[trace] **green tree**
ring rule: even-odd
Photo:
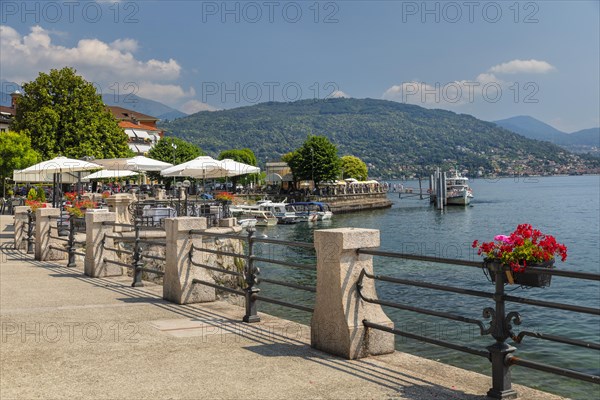
[[[343,179],[350,178],[354,178],[360,181],[366,180],[368,175],[368,169],[366,164],[358,157],[349,155],[341,157],[341,167],[343,175]]]
[[[281,157],[281,161],[285,162],[289,164],[297,152],[293,151],[282,155]]]
[[[40,161],[40,156],[31,146],[31,141],[29,137],[22,133],[9,131],[0,133],[0,175],[2,179],[2,185],[5,185],[7,177],[12,178],[13,170],[26,168]]]
[[[219,155],[218,159],[220,160],[227,159],[231,159],[235,161],[243,163],[254,166],[257,166],[257,159],[253,151],[247,148],[242,149],[234,149],[222,151]]]
[[[67,67],[60,70],[52,69],[49,74],[41,73],[34,81],[23,84],[25,94],[18,99],[16,115],[10,129],[24,132],[32,141],[32,146],[45,160],[59,155],[75,158],[90,156],[97,158],[129,157],[133,155],[127,144],[127,136],[119,126],[116,120],[106,108],[92,83],[86,81],[71,68]]]
[[[295,179],[302,180],[313,180],[317,188],[319,182],[336,180],[339,174],[341,165],[340,160],[337,154],[337,147],[333,144],[324,136],[316,136],[310,135],[301,147],[296,150],[288,163],[294,175]]]
[[[174,165],[180,164],[191,160],[205,154],[200,148],[182,139],[171,137],[163,137],[158,142],[148,153],[148,157],[153,159],[170,163]],[[148,175],[153,179],[158,180],[162,179],[159,172],[149,172]]]

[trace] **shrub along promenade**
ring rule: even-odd
[[[342,266],[341,273],[319,276],[313,321],[328,318],[329,325],[342,334],[337,338],[300,324],[249,310],[229,302],[215,300],[215,292],[205,285],[191,284],[190,280],[208,281],[210,276],[190,272],[191,247],[197,245],[191,233],[208,235],[205,219],[184,217],[167,220],[165,228],[167,246],[163,286],[143,281],[143,286],[132,287],[132,277],[106,264],[107,256],[102,253],[108,227],[114,235],[117,227],[115,212],[91,213],[86,216],[85,255],[76,259],[75,266],[67,267],[68,260],[53,248],[51,223],[55,210],[37,210],[35,250],[29,255],[15,239],[23,240],[22,223],[15,228],[12,216],[0,216],[2,261],[0,268],[1,372],[0,392],[3,398],[137,398],[187,398],[326,399],[371,398],[400,399],[483,399],[492,382],[488,376],[394,351],[393,335],[375,330],[365,337],[365,327],[350,320],[367,316],[379,324],[392,325],[377,304],[367,304],[356,297],[343,305],[339,300],[356,290],[345,291],[344,279],[358,277],[342,268],[354,265],[371,272],[370,256],[356,255],[354,260],[344,259],[342,264],[336,251],[328,253],[323,262]],[[332,230],[319,234],[317,254],[333,237],[341,248],[377,246],[378,236],[371,230]],[[522,399],[559,399],[553,395],[514,385]],[[376,298],[373,285],[360,288],[365,295]],[[243,315],[256,317],[256,323],[242,323]],[[352,306],[356,314],[340,313],[344,306]],[[319,293],[321,285],[327,285],[331,290]],[[119,243],[108,243],[109,249]]]

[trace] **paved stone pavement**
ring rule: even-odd
[[[338,358],[310,348],[310,327],[263,314],[261,323],[249,325],[241,323],[243,308],[224,302],[196,305],[177,305],[161,300],[162,288],[155,285],[131,289],[129,279],[87,278],[81,268],[66,268],[64,263],[36,262],[31,257],[12,249],[12,217],[0,216],[0,320],[1,324],[0,371],[0,399],[160,399],[454,399],[484,399],[491,380],[486,376],[403,353],[352,361]],[[560,399],[555,396],[516,385],[522,399]]]

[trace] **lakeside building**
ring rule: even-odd
[[[282,190],[288,190],[291,186],[292,181],[293,183],[293,175],[291,169],[287,163],[282,161],[276,162],[266,162],[266,175],[265,180],[268,185],[281,185]]]
[[[164,131],[156,127],[156,123],[160,120],[158,118],[120,107],[116,106],[106,106],[107,110],[110,111],[117,120],[119,125],[128,137],[128,144],[130,149],[138,155],[146,155],[150,150],[164,135]]]
[[[11,94],[11,107],[4,106],[0,106],[0,132],[5,132],[9,131],[9,127],[12,121],[16,114],[16,102],[17,98],[21,96],[21,92],[17,90]]]
[[[106,109],[113,115],[124,132],[128,137],[128,146],[137,155],[146,155],[150,150],[164,135],[164,131],[155,126],[159,120],[158,118],[117,106],[106,106]],[[11,94],[11,106],[0,106],[0,132],[5,132],[9,131],[10,125],[16,114],[17,104],[17,100],[21,95],[21,91],[17,90]]]

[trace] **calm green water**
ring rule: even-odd
[[[553,234],[558,241],[567,245],[569,255],[566,263],[557,262],[557,268],[600,273],[600,177],[595,176],[487,180],[481,179],[470,182],[476,197],[470,208],[449,208],[443,212],[436,210],[425,200],[399,198],[397,193],[388,194],[394,205],[391,209],[335,216],[333,220],[312,225],[302,224],[265,228],[258,232],[282,240],[311,241],[314,229],[341,227],[359,227],[381,229],[381,249],[434,256],[480,260],[470,247],[473,239],[492,240],[494,235],[511,233],[519,223],[529,223],[543,232]],[[511,303],[507,303],[507,311],[519,311],[524,322],[515,331],[526,330],[558,335],[600,343],[600,317]],[[374,259],[376,273],[493,292],[493,288],[480,269],[379,258]],[[377,287],[380,298],[480,319],[483,308],[493,306],[492,301],[445,293],[378,282]],[[481,349],[494,341],[490,336],[480,337],[478,329],[473,325],[391,309],[385,309],[397,328]],[[515,353],[523,358],[594,374],[600,376],[600,352],[526,337]],[[513,295],[591,307],[600,308],[600,284],[596,282],[554,277],[550,288],[514,289]],[[600,398],[599,386],[514,366],[512,374],[515,382],[577,399]],[[491,375],[488,360],[447,349],[397,337],[397,349]],[[262,276],[311,285],[315,282],[314,273],[262,265]],[[261,284],[262,294],[308,305],[313,303],[313,294],[266,284]],[[265,246],[260,251],[275,258],[314,263],[311,251]],[[310,314],[262,303],[259,308],[263,311],[309,323]],[[405,187],[418,187],[417,182],[402,182]]]

